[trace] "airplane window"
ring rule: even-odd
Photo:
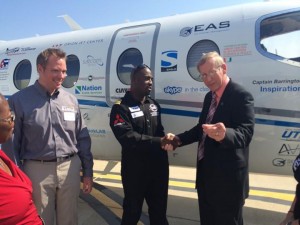
[[[300,37],[300,12],[298,11],[296,12],[286,13],[262,19],[259,25],[259,43],[257,46],[260,52],[265,55],[272,58],[278,56],[285,59],[291,60],[296,62],[300,62],[300,47],[299,43]]]
[[[25,59],[26,60],[22,60],[16,67],[14,71],[13,78],[14,83],[15,87],[19,90],[21,90],[27,87],[29,84],[31,77],[32,70],[32,66],[29,60]]]
[[[220,51],[216,43],[210,40],[201,40],[194,44],[190,49],[188,53],[187,60],[187,68],[190,75],[194,80],[201,82],[203,82],[201,78],[197,69],[197,65],[203,53],[214,51],[218,52],[220,55]]]
[[[119,79],[123,84],[130,85],[130,75],[133,68],[143,63],[143,59],[142,54],[138,49],[134,48],[132,48],[125,50],[120,56],[117,65],[117,74]]]
[[[67,76],[62,85],[62,86],[66,88],[70,88],[74,86],[77,82],[79,77],[80,69],[80,63],[78,57],[75,55],[69,55],[68,54],[66,63],[67,65]]]

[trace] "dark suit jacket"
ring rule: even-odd
[[[226,134],[222,142],[218,142],[212,139],[207,136],[205,140],[204,151],[204,157],[201,163],[201,170],[197,169],[196,187],[199,188],[199,179],[203,180],[205,192],[204,193],[210,197],[212,204],[232,199],[236,198],[243,203],[245,198],[248,197],[249,187],[248,169],[249,149],[249,145],[253,135],[254,125],[254,115],[253,96],[240,85],[230,80],[223,93],[211,122],[211,124],[222,122],[226,128]],[[213,93],[209,92],[205,96],[203,108],[198,124],[190,130],[178,135],[183,146],[200,140],[203,133],[201,125],[205,123],[206,118],[210,105]]]

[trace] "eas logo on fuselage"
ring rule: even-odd
[[[178,51],[174,50],[170,50],[168,51],[162,52],[161,67],[161,72],[177,71],[177,65]]]
[[[202,24],[196,25],[193,27],[185,27],[180,30],[180,36],[185,37],[190,36],[194,31],[194,34],[199,34],[202,32],[207,32],[222,31],[226,30],[227,27],[227,30],[230,26],[230,21],[222,21],[217,24],[213,23],[207,24]]]

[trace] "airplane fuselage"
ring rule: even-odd
[[[180,133],[194,126],[198,120],[205,94],[209,91],[199,76],[196,65],[202,54],[209,51],[218,51],[224,58],[228,66],[228,74],[230,78],[246,87],[254,95],[256,119],[255,132],[250,148],[250,170],[256,172],[283,174],[291,174],[291,166],[300,149],[300,106],[299,102],[300,92],[300,50],[299,46],[300,34],[300,3],[295,1],[289,3],[267,2],[235,6],[124,24],[10,41],[0,42],[0,92],[9,98],[14,93],[34,83],[38,76],[36,69],[36,57],[43,50],[49,47],[62,48],[67,54],[68,76],[63,85],[65,89],[77,97],[92,139],[92,151],[96,159],[120,160],[121,147],[115,138],[109,126],[109,116],[111,108],[115,101],[123,96],[130,86],[129,73],[134,66],[144,63],[150,66],[154,74],[154,82],[151,95],[162,105],[162,116],[165,132]],[[170,163],[175,165],[194,166],[196,161],[196,143],[170,153]]]

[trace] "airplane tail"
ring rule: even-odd
[[[84,29],[76,22],[68,15],[62,15],[57,17],[62,17],[70,28],[74,31]]]

